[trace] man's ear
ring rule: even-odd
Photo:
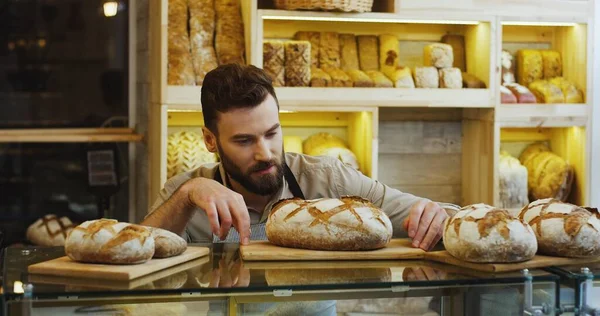
[[[217,142],[216,135],[211,132],[207,127],[202,127],[203,136],[205,144],[209,152],[214,153],[218,152],[217,151]]]

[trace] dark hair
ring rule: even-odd
[[[235,109],[256,107],[265,100],[269,94],[273,96],[279,109],[279,106],[270,76],[261,69],[252,65],[244,65],[235,63],[222,65],[207,73],[203,81],[203,85],[201,91],[201,102],[205,126],[214,133],[217,134],[217,115]]]

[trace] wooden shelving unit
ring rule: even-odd
[[[80,142],[137,142],[142,141],[143,136],[135,133],[134,129],[126,128],[65,128],[63,129],[10,129],[0,130],[0,143],[12,143],[16,142],[23,143],[57,143]]]
[[[292,130],[303,135],[325,129],[329,123],[316,124],[313,118],[318,111],[322,117],[344,117],[338,127],[349,131],[352,119],[368,115],[370,124],[363,124],[371,135],[351,140],[353,148],[361,148],[358,154],[369,176],[376,178],[383,172],[378,165],[382,156],[379,145],[383,120],[390,121],[379,113],[386,109],[405,109],[396,121],[410,119],[460,122],[462,137],[460,156],[460,204],[480,203],[498,204],[498,170],[499,152],[502,144],[547,141],[556,153],[572,162],[576,171],[576,181],[570,201],[583,205],[589,202],[592,191],[588,174],[590,166],[592,95],[593,82],[592,55],[594,12],[590,1],[527,0],[519,1],[481,0],[462,0],[453,3],[450,11],[446,1],[387,0],[378,2],[372,13],[317,12],[276,10],[270,0],[243,0],[242,15],[244,21],[247,61],[262,68],[262,40],[267,39],[291,39],[296,31],[332,31],[343,33],[379,35],[386,33],[396,35],[400,41],[400,62],[410,68],[421,64],[423,45],[440,41],[444,34],[459,34],[464,36],[468,72],[475,75],[486,83],[487,89],[456,89],[336,88],[304,88],[278,87],[276,91],[281,107],[285,133]],[[151,60],[152,100],[151,120],[156,128],[150,127],[150,143],[161,145],[151,149],[151,170],[160,170],[159,174],[152,174],[152,199],[165,182],[166,141],[169,131],[184,127],[199,128],[201,115],[200,97],[201,86],[170,86],[166,84],[167,24],[168,0],[155,0],[150,12],[156,12],[150,22],[153,35]],[[503,48],[517,49],[521,47],[550,48],[560,51],[563,56],[564,77],[574,82],[583,90],[585,99],[582,104],[500,104],[500,55]],[[414,109],[426,109],[431,114],[404,115]]]

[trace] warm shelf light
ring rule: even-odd
[[[116,16],[119,6],[119,5],[117,1],[108,1],[103,4],[103,8],[104,14],[106,17],[112,17]]]
[[[478,25],[480,21],[456,20],[425,20],[403,19],[372,18],[359,18],[337,17],[331,16],[327,17],[311,16],[274,16],[266,15],[261,17],[265,20],[284,20],[307,21],[316,21],[339,22],[355,22],[378,23],[403,23],[426,24],[448,24],[471,25]]]
[[[526,26],[573,26],[577,25],[577,23],[571,22],[553,22],[531,21],[504,21],[503,20],[502,25]]]
[[[23,284],[21,281],[15,281],[13,284],[13,292],[16,294],[22,294],[24,293]]]

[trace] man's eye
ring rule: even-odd
[[[246,145],[251,143],[251,140],[249,139],[240,139],[242,140],[238,140],[235,142],[241,145]]]

